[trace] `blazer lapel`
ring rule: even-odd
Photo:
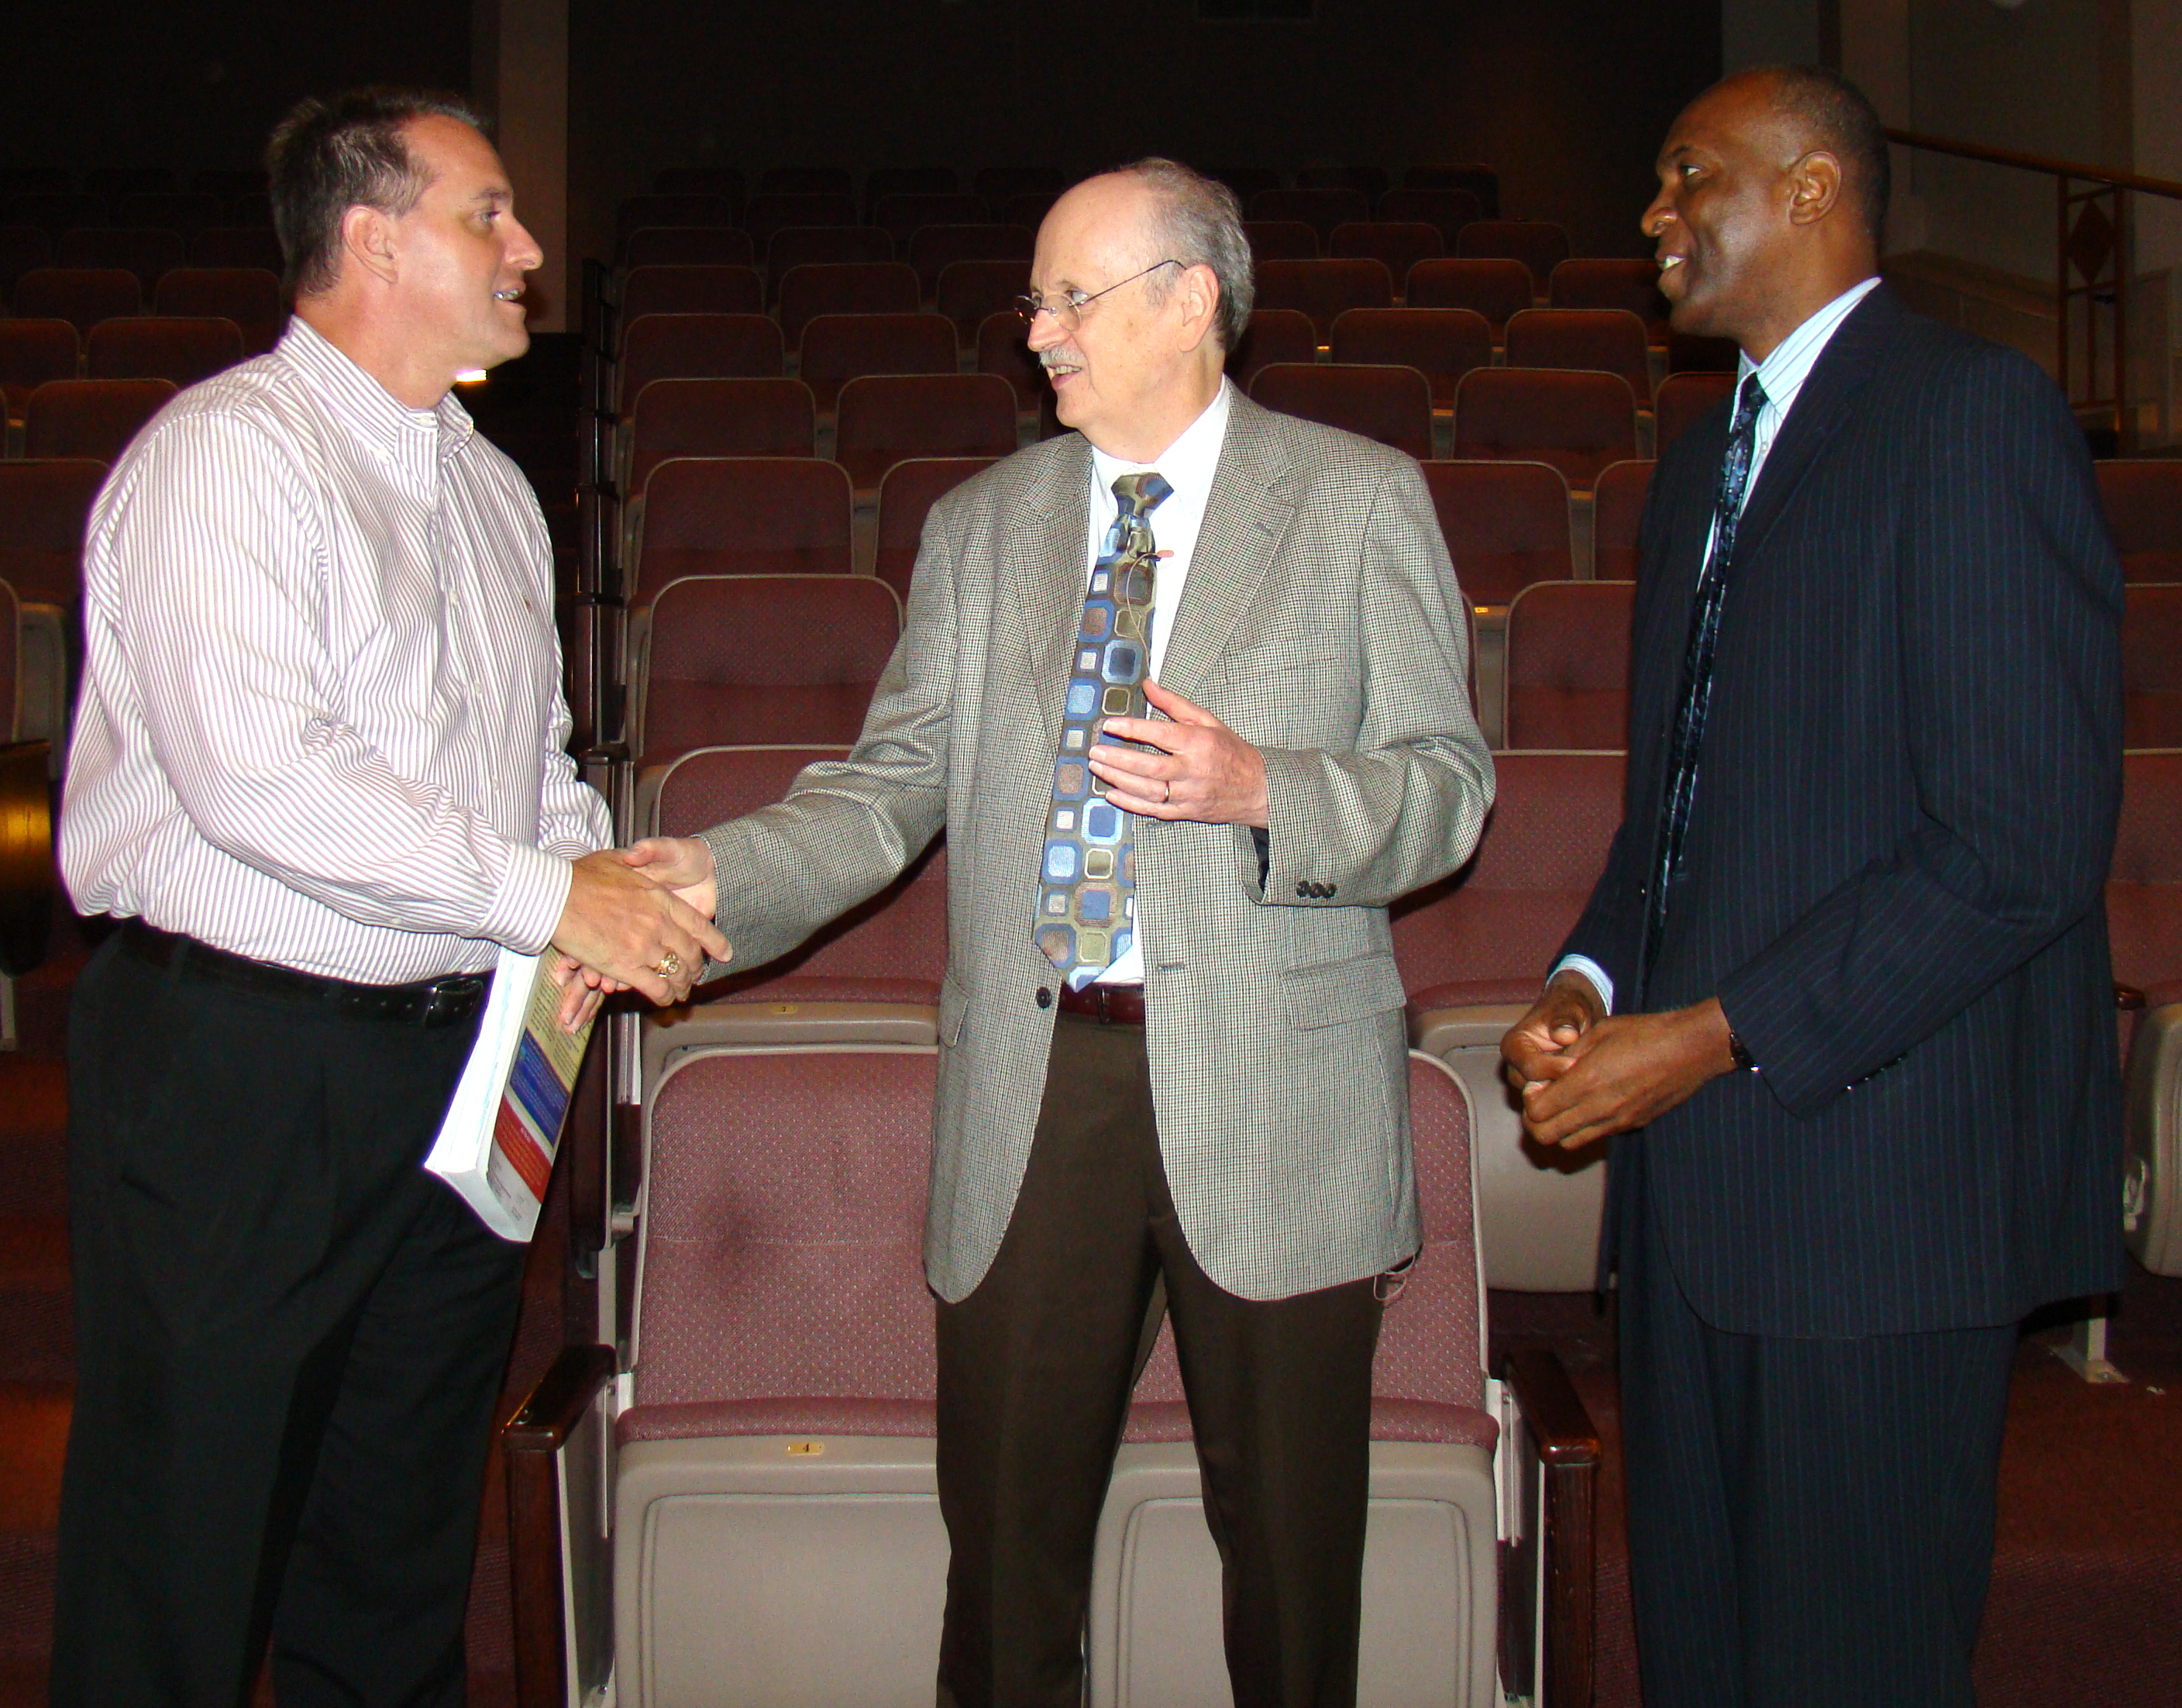
[[[1236,391],[1230,398],[1228,424],[1207,505],[1162,663],[1161,685],[1193,701],[1200,701],[1204,682],[1265,580],[1279,541],[1298,507],[1291,466],[1271,413]]]
[[[1852,397],[1874,372],[1900,324],[1902,312],[1884,285],[1871,291],[1836,330],[1803,385],[1752,490],[1737,530],[1734,556],[1739,564],[1753,561],[1789,501],[1830,438],[1847,417]]]
[[[1079,628],[1088,574],[1089,479],[1090,452],[1088,442],[1077,435],[1068,454],[1060,454],[1027,497],[1025,513],[1007,548],[1000,596],[1022,629],[1030,675],[1048,726],[1058,740],[1068,676],[1068,652]]]

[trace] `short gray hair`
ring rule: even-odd
[[[1155,192],[1156,204],[1152,229],[1161,258],[1172,258],[1186,266],[1207,265],[1215,272],[1220,291],[1215,329],[1223,350],[1234,350],[1245,332],[1254,299],[1254,264],[1238,201],[1229,187],[1171,159],[1152,156],[1117,169],[1121,174],[1134,177]],[[1155,302],[1172,292],[1172,278],[1162,274],[1146,281]]]

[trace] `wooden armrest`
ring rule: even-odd
[[[2140,989],[2117,981],[2113,987],[2117,1010],[2128,1011],[2142,1011],[2148,1006],[2148,999],[2146,992]]]
[[[1511,1351],[1503,1367],[1503,1378],[1514,1393],[1544,1467],[1545,1671],[1540,1708],[1587,1708],[1592,1700],[1596,1624],[1596,1475],[1601,1452],[1598,1432],[1557,1355],[1547,1348]]]
[[[42,740],[0,745],[0,974],[19,977],[34,969],[44,958],[53,909],[54,877],[52,803],[48,779],[52,744]]]
[[[599,1392],[615,1376],[616,1353],[607,1345],[566,1346],[501,1432],[506,1473],[518,1708],[563,1708],[568,1698],[560,1493],[556,1456],[588,1415]]]

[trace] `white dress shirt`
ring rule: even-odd
[[[252,958],[358,983],[396,984],[490,968],[500,946],[542,951],[566,903],[573,859],[610,841],[610,814],[563,752],[569,729],[553,627],[551,554],[536,498],[512,461],[479,435],[451,393],[430,411],[409,409],[300,319],[271,352],[186,391],[132,443],[100,495],[87,535],[85,563],[86,674],[65,779],[59,855],[77,908],[132,917]]]
[[[1751,374],[1755,373],[1766,398],[1755,419],[1753,456],[1742,496],[1744,507],[1755,489],[1773,444],[1815,364],[1844,319],[1881,280],[1874,275],[1842,293],[1803,322],[1760,363],[1753,363],[1746,352],[1738,360],[1737,392]],[[1609,974],[1592,958],[1571,954],[1557,962],[1552,973],[1573,969],[1594,984],[1609,1013],[1612,1013],[1615,988]],[[1709,557],[1718,521],[1715,517],[1698,569]]]
[[[1093,447],[1086,584],[1119,512],[1112,483],[1122,474],[1156,470],[1172,490],[1147,518],[1160,556],[1155,575],[1154,612],[1147,667],[1148,678],[1159,679],[1175,613],[1181,608],[1183,590],[1224,441],[1229,413],[1230,384],[1224,377],[1216,398],[1154,463],[1131,463]],[[1143,984],[1144,947],[1140,928],[1131,947],[1095,981],[1103,984]]]

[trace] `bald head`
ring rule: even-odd
[[[1875,245],[1880,241],[1891,199],[1891,156],[1880,116],[1860,89],[1837,74],[1819,66],[1793,65],[1763,68],[1744,75],[1754,80],[1787,130],[1799,153],[1825,151],[1841,162],[1846,192],[1852,198]]]

